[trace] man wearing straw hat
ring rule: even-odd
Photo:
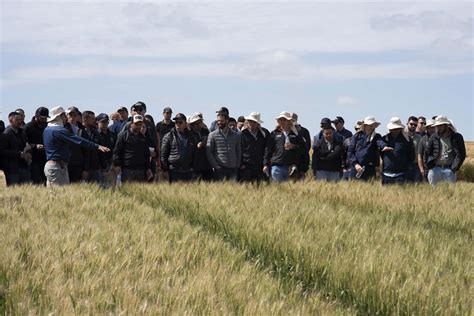
[[[387,147],[382,139],[381,135],[375,132],[375,129],[381,124],[372,116],[367,116],[364,120],[359,131],[352,137],[348,152],[348,159],[351,165],[351,178],[366,181],[376,176],[376,168],[379,163],[379,150],[385,151],[392,150]]]
[[[290,178],[297,179],[301,179],[307,171],[309,167],[309,156],[305,141],[293,125],[292,114],[288,112],[284,111],[276,118],[278,125],[276,129],[270,134],[265,151],[263,172],[269,175],[271,172],[271,180],[278,182],[288,181]]]
[[[429,170],[428,175],[428,180],[431,185],[434,186],[440,182],[444,181],[453,183],[456,182],[456,173],[460,168],[466,157],[466,151],[463,136],[455,131],[451,121],[445,115],[436,116],[435,122],[433,125],[436,131],[430,138],[425,151],[425,164]]]
[[[381,155],[383,160],[382,181],[382,185],[393,184],[402,184],[407,182],[409,175],[411,164],[415,156],[415,152],[412,141],[409,136],[404,134],[403,130],[405,127],[402,123],[400,118],[393,116],[387,126],[389,133],[383,136],[383,140],[388,147]]]
[[[47,180],[47,186],[60,186],[69,184],[68,165],[69,159],[71,155],[71,144],[76,144],[89,149],[94,149],[103,152],[108,152],[110,149],[92,142],[73,134],[63,126],[67,123],[67,117],[63,108],[59,106],[50,109],[50,117],[48,120],[48,125],[45,130],[43,135],[45,152],[47,161],[44,170]]]
[[[245,119],[244,127],[241,132],[241,136],[242,158],[239,170],[239,181],[246,182],[260,182],[264,176],[262,169],[263,169],[263,161],[266,145],[269,135],[269,133],[262,129],[260,125],[264,122],[260,118],[260,112],[252,112]]]

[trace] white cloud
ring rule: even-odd
[[[336,99],[336,103],[339,105],[355,105],[359,104],[359,102],[356,98],[348,96],[338,96]]]

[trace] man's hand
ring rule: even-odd
[[[39,150],[44,150],[44,145],[42,144],[36,144],[36,149]]]
[[[382,150],[382,152],[387,152],[395,150],[394,149],[394,148],[386,146],[386,148],[385,146]]]
[[[153,174],[151,170],[152,169],[148,169],[147,168],[146,173],[147,180],[149,180],[153,178]]]
[[[264,166],[262,170],[264,174],[266,174],[269,178],[270,176],[270,168],[268,166]]]
[[[82,171],[81,175],[82,179],[83,180],[87,180],[89,176],[89,172],[87,171]]]
[[[108,152],[111,150],[107,147],[99,145],[98,150],[102,152]]]
[[[356,164],[355,167],[357,173],[361,172],[362,170],[362,166],[360,164]]]
[[[204,148],[206,144],[205,143],[201,141],[201,142],[198,143],[197,146],[198,149]]]
[[[284,147],[286,151],[287,150],[292,150],[292,149],[296,148],[296,145],[291,143],[285,143]]]

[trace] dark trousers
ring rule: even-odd
[[[169,183],[182,182],[188,182],[192,180],[193,178],[193,174],[191,170],[180,170],[170,169],[169,172]]]
[[[388,177],[382,174],[382,185],[401,184],[405,184],[407,181],[407,179],[405,174],[395,177]]]
[[[228,168],[222,167],[220,168],[215,170],[214,173],[214,179],[217,181],[229,180],[233,181],[237,181],[238,177],[238,169],[236,168]]]
[[[14,173],[5,171],[4,173],[7,187],[8,186],[10,186],[23,184],[30,183],[31,181],[30,173],[29,169],[23,168],[19,168],[17,172]]]
[[[411,182],[417,183],[421,183],[423,180],[423,178],[420,171],[417,163],[412,163],[410,166],[409,171],[408,178],[407,180]]]
[[[83,169],[82,166],[76,165],[69,165],[68,168],[69,179],[70,183],[76,183],[81,181],[82,179],[82,173]]]
[[[240,182],[259,182],[263,180],[263,175],[264,177],[263,170],[262,172],[263,167],[253,166],[246,166],[245,169],[239,169],[238,174],[238,178]]]
[[[214,180],[214,172],[211,168],[210,170],[202,170],[194,171],[194,180],[210,181]]]
[[[122,183],[131,182],[146,182],[146,171],[143,169],[132,169],[122,168],[121,173],[121,179]]]
[[[33,183],[33,184],[46,185],[46,177],[44,173],[44,169],[46,162],[36,161],[32,161],[30,168],[31,179]]]

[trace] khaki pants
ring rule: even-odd
[[[67,164],[63,162],[50,161],[45,162],[44,172],[47,180],[47,187],[52,187],[68,185],[69,183],[69,176],[68,171]]]

